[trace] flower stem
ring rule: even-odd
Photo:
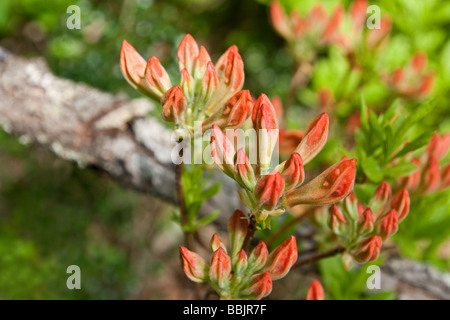
[[[255,234],[257,228],[256,227],[256,220],[253,214],[249,219],[249,225],[248,232],[244,240],[242,247],[246,252],[247,250],[249,245]]]
[[[345,251],[345,248],[341,247],[338,247],[334,249],[327,252],[321,253],[302,260],[301,260],[295,264],[292,268],[297,268],[301,266],[315,262],[322,259],[334,256],[341,253]]]

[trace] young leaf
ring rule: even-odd
[[[383,172],[380,166],[377,161],[373,158],[372,157],[368,157],[361,160],[361,166],[364,172],[371,181],[376,182],[380,182],[383,178]]]

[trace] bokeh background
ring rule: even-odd
[[[31,146],[24,145],[16,138],[0,131],[0,299],[179,299],[191,283],[178,273],[177,247],[182,238],[180,230],[172,220],[170,205],[153,198],[124,189],[98,172],[79,169],[73,164],[57,159],[50,152]],[[245,86],[256,96],[263,92],[270,96],[286,96],[295,63],[285,46],[285,42],[271,27],[268,12],[269,0],[72,0],[0,0],[0,45],[18,55],[44,57],[55,74],[113,93],[122,93],[132,98],[141,96],[127,84],[120,71],[119,56],[122,40],[126,39],[146,58],[156,55],[174,79],[178,76],[176,49],[184,34],[191,33],[197,41],[207,47],[213,61],[232,44],[236,44],[244,60],[246,76]],[[450,2],[443,0],[386,0],[369,2],[379,5],[383,14],[392,15],[393,27],[390,42],[383,55],[383,67],[389,70],[406,63],[412,55],[419,50],[427,53],[430,68],[436,71],[436,81],[432,96],[436,107],[423,123],[442,132],[450,132]],[[412,223],[394,238],[406,257],[429,262],[441,270],[450,270],[450,215],[447,197],[440,197],[440,205],[424,223]],[[345,60],[332,51],[322,58],[308,88],[300,92],[293,112],[300,114],[314,108],[317,89],[326,83],[334,90],[339,90],[341,73],[345,72]],[[328,259],[320,263],[320,271],[330,291],[329,298],[359,298],[363,293],[365,279],[344,273],[337,259]],[[72,264],[80,265],[82,273],[82,290],[67,290],[66,285],[66,267]],[[81,30],[68,30],[66,8],[73,3],[81,8]],[[315,1],[282,0],[285,7],[305,12]],[[293,117],[288,126],[301,128],[310,118]],[[339,142],[331,140],[320,157],[326,157]],[[379,98],[377,90],[368,90],[366,96],[368,103]],[[330,9],[338,2],[348,6],[351,1],[331,1],[321,1]],[[342,119],[357,105],[355,101],[342,111]],[[289,298],[302,298],[305,293],[293,290]],[[379,298],[395,298],[395,292],[380,293]]]

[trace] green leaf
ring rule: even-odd
[[[432,130],[431,132],[426,132],[421,135],[413,140],[413,141],[405,145],[394,157],[394,159],[397,158],[401,157],[411,152],[421,148],[428,144],[433,134]]]
[[[213,197],[215,195],[220,191],[221,185],[220,183],[214,183],[212,186],[207,189],[204,189],[202,192],[202,196],[204,199]]]
[[[367,107],[365,99],[363,95],[361,95],[361,113],[360,117],[361,127],[364,132],[367,133],[369,132],[369,127],[368,118]]]
[[[375,159],[371,157],[368,157],[361,160],[361,166],[364,172],[371,181],[376,182],[380,182],[383,178],[383,172],[379,164],[378,163]]]
[[[397,178],[395,177],[400,177],[408,175],[412,173],[417,169],[417,165],[414,164],[409,162],[400,162],[391,167],[385,168],[384,172],[387,176]]]
[[[216,210],[211,213],[205,216],[198,220],[196,224],[198,228],[199,227],[208,224],[212,222],[217,219],[217,218],[220,213],[220,211],[218,210]]]

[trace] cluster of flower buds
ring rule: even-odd
[[[261,241],[247,254],[242,247],[248,231],[248,218],[240,210],[236,210],[228,222],[228,229],[231,252],[228,252],[226,246],[215,233],[210,242],[210,247],[212,254],[209,264],[200,256],[184,247],[180,247],[180,256],[183,269],[188,278],[196,282],[206,282],[216,291],[221,299],[260,299],[270,294],[272,290],[272,281],[280,279],[286,275],[297,259],[297,246],[295,237],[291,236],[269,254],[266,244]]]
[[[412,193],[420,195],[425,195],[448,188],[450,185],[450,163],[440,168],[440,162],[449,150],[450,144],[450,133],[442,134],[442,135],[435,131],[427,147],[419,157],[415,157],[411,159],[411,163],[417,165],[417,169],[408,176],[399,179],[398,184],[400,188],[405,188]]]
[[[408,215],[410,204],[409,192],[405,189],[400,190],[395,196],[391,198],[392,191],[390,186],[387,182],[383,181],[377,188],[367,207],[360,203],[353,192],[338,205],[334,204],[329,207],[329,212],[327,222],[329,228],[337,238],[339,242],[345,250],[343,257],[343,264],[349,270],[353,264],[353,259],[361,263],[372,261],[378,258],[383,241],[384,241],[397,232],[399,224]]]
[[[288,159],[271,170],[271,158],[278,139],[278,128],[277,113],[270,99],[263,94],[256,100],[252,114],[253,128],[256,132],[256,143],[257,155],[255,163],[251,162],[244,147],[236,151],[234,145],[218,126],[213,126],[211,137],[211,145],[212,157],[222,171],[240,184],[243,189],[239,193],[242,201],[246,207],[250,209],[260,227],[265,228],[270,221],[269,217],[277,216],[285,212],[286,208],[302,204],[315,205],[322,205],[334,203],[343,199],[352,191],[354,183],[356,159],[351,159],[344,158],[304,185],[303,184],[305,177],[304,166],[318,154],[326,142],[328,134],[329,118],[324,112],[310,122],[306,129],[302,138]]]
[[[386,16],[374,16],[374,19],[368,18],[368,0],[355,0],[349,7],[345,17],[349,26],[348,30],[345,31],[341,30],[339,39],[335,43],[344,50],[348,56],[352,56],[362,52],[370,52],[377,51],[382,48],[387,44],[389,34],[390,34],[392,23],[391,18]]]
[[[244,83],[244,69],[243,62],[236,46],[231,46],[218,60],[214,65],[205,47],[199,46],[192,36],[187,34],[180,43],[177,53],[181,75],[181,83],[173,86],[168,74],[157,58],[153,56],[146,62],[139,54],[127,41],[123,41],[120,60],[123,75],[131,85],[141,92],[152,98],[159,100],[162,106],[162,117],[167,121],[175,123],[178,127],[182,127],[192,132],[195,121],[202,121],[202,131],[212,128],[212,124],[216,124],[223,129],[228,128],[238,128],[250,116],[251,110],[252,98],[247,90],[241,90]]]
[[[426,54],[422,52],[417,52],[409,61],[406,66],[397,68],[388,74],[383,74],[382,77],[388,86],[393,89],[396,93],[405,98],[412,99],[423,99],[428,97],[432,91],[434,83],[435,75],[433,71],[429,71],[427,67],[428,63],[428,59]]]
[[[287,40],[292,47],[299,59],[313,60],[314,52],[319,48],[333,43],[339,40],[338,28],[343,19],[344,13],[344,8],[338,5],[331,14],[328,14],[323,5],[319,3],[312,7],[308,13],[303,18],[297,10],[293,10],[288,16],[282,6],[278,1],[273,1],[270,6],[270,14],[273,26],[278,33]]]

